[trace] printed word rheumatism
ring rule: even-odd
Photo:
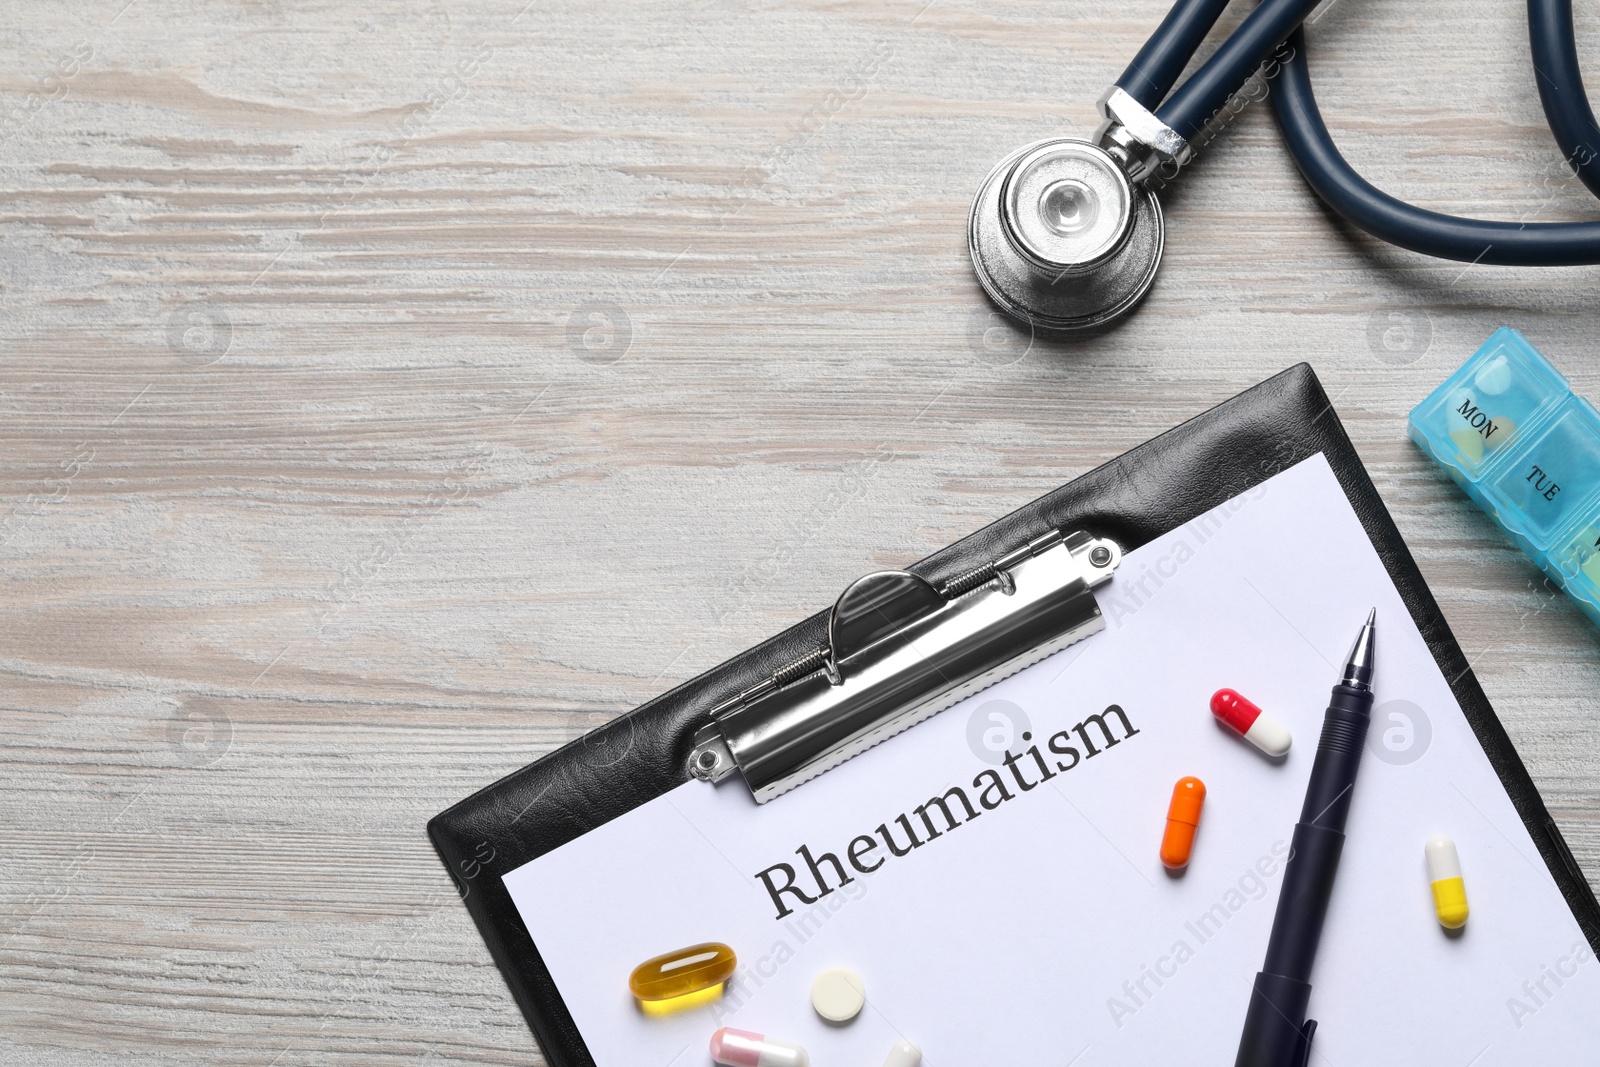
[[[855,880],[850,870],[868,875],[882,867],[890,858],[900,858],[1032,789],[1138,733],[1123,708],[1115,704],[1048,738],[1049,760],[1036,744],[1018,753],[1007,752],[1002,764],[1007,774],[993,768],[982,769],[971,781],[972,794],[959,785],[878,826],[875,832],[857,835],[843,851],[846,862],[830,851],[817,855],[804,843],[795,852],[803,864],[777,863],[756,874],[768,891],[779,921],[793,913],[798,905],[811,905]],[[1032,734],[1024,732],[1022,742],[1032,741]]]

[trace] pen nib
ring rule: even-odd
[[[1373,608],[1361,631],[1356,639],[1346,663],[1341,684],[1371,691],[1375,665],[1375,629],[1376,609]]]

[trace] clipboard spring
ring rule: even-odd
[[[762,681],[711,709],[711,720],[697,732],[688,767],[691,776],[715,783],[740,770],[759,803],[770,799],[1036,661],[1104,627],[1092,589],[1111,577],[1122,556],[1117,543],[1082,532],[1055,529],[984,565],[936,585],[908,571],[883,571],[865,576],[847,587],[828,616],[828,643],[783,666]]]
[[[832,655],[831,648],[825,644],[800,658],[782,667],[756,685],[715,706],[711,712],[711,716],[719,716],[731,710],[756,700],[770,692],[780,689],[803,677],[826,668]],[[696,767],[704,766],[703,757],[695,762]]]

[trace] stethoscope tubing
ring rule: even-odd
[[[1446,260],[1509,266],[1568,266],[1600,263],[1600,222],[1499,222],[1460,217],[1422,209],[1382,192],[1359,175],[1337,149],[1318,109],[1312,89],[1303,30],[1296,30],[1289,40],[1293,55],[1284,62],[1272,97],[1275,116],[1302,175],[1318,195],[1350,223],[1391,244]]]
[[[1548,123],[1566,160],[1580,179],[1596,196],[1600,196],[1600,128],[1585,92],[1576,49],[1575,30],[1571,0],[1528,0],[1529,25],[1535,77]]]
[[[1202,138],[1210,122],[1280,43],[1289,42],[1272,97],[1275,116],[1301,173],[1315,192],[1348,222],[1389,243],[1438,258],[1496,265],[1583,265],[1600,263],[1600,222],[1503,222],[1461,217],[1419,208],[1386,194],[1361,177],[1339,152],[1318,109],[1311,83],[1302,22],[1320,0],[1264,0],[1189,78],[1174,90],[1173,85],[1227,5],[1225,0],[1179,0],[1116,84],[1170,128],[1191,141]],[[1571,0],[1528,0],[1530,35],[1540,96],[1553,134],[1571,171],[1600,196],[1600,130],[1584,90],[1575,44]]]
[[[1215,52],[1155,110],[1156,118],[1188,140],[1194,141],[1274,49],[1286,39],[1319,4],[1322,0],[1262,0]]]
[[[1231,0],[1177,0],[1164,20],[1126,69],[1116,84],[1136,99],[1140,105],[1153,112],[1164,100]]]

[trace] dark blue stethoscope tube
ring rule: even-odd
[[[1205,0],[1180,0],[1117,84],[1188,140],[1196,137],[1274,48],[1287,39],[1292,46],[1273,95],[1275,116],[1303,176],[1321,198],[1351,223],[1390,243],[1439,258],[1497,265],[1579,265],[1600,263],[1600,222],[1506,223],[1458,217],[1418,208],[1382,192],[1360,176],[1340,154],[1318,110],[1311,84],[1301,23],[1319,0],[1264,0],[1202,66],[1162,103],[1155,92],[1176,78],[1205,35],[1196,28],[1209,17],[1207,31],[1224,6]],[[1570,0],[1529,0],[1530,31],[1540,92],[1550,127],[1571,169],[1600,196],[1600,131],[1586,97],[1577,60]]]
[[[1528,0],[1529,25],[1535,74],[1543,107],[1551,130],[1568,163],[1595,196],[1600,196],[1600,129],[1585,93],[1577,53],[1571,0]]]
[[[1320,0],[1262,0],[1208,60],[1155,110],[1156,117],[1187,140],[1196,140],[1209,122],[1277,46],[1285,40],[1317,6]]]
[[[1580,265],[1600,263],[1600,222],[1511,223],[1464,218],[1418,208],[1383,192],[1361,177],[1339,153],[1317,108],[1308,71],[1303,30],[1296,30],[1289,40],[1295,55],[1283,64],[1273,99],[1275,114],[1290,151],[1304,177],[1320,197],[1348,221],[1371,234],[1400,247],[1444,259],[1498,265]]]
[[[1155,32],[1128,66],[1116,84],[1148,110],[1154,111],[1168,95],[1185,68],[1231,0],[1178,0]]]

